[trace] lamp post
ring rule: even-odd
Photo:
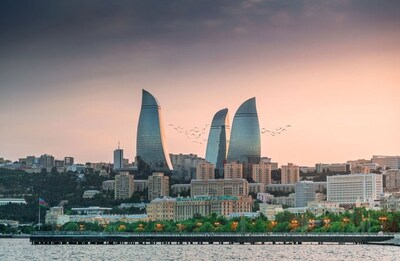
[[[326,218],[323,219],[325,229],[326,227],[327,229],[331,220],[330,219],[326,217]]]
[[[296,219],[292,219],[294,220],[291,220],[291,224],[292,230],[293,230],[297,229],[298,225],[298,221]]]
[[[308,222],[308,226],[310,230],[313,230],[315,225],[315,219],[309,219]]]
[[[386,225],[385,227],[387,219],[387,218],[386,216],[382,216],[378,218],[381,223],[382,232],[383,231],[385,231]]]
[[[348,217],[345,217],[342,219],[343,223],[343,230],[344,230],[346,225],[347,225],[350,220]]]

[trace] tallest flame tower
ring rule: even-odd
[[[137,132],[137,147],[136,154],[139,159],[148,165],[151,169],[159,171],[168,171],[173,170],[165,141],[165,137],[161,109],[158,101],[154,96],[145,90],[142,90],[142,102]]]

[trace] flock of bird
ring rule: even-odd
[[[210,126],[210,124],[204,124],[203,127],[198,127],[196,126],[192,128],[188,129],[182,127],[171,123],[168,125],[175,131],[180,134],[185,136],[188,140],[194,143],[201,145],[208,140],[204,137],[208,131],[208,126]],[[261,129],[261,134],[269,135],[270,136],[274,136],[279,135],[286,131],[293,126],[289,125],[286,125],[286,126],[281,127],[271,130],[264,128]]]
[[[209,125],[211,124],[204,124],[204,126],[202,127],[198,127],[196,126],[192,128],[188,129],[186,129],[180,126],[170,123],[169,126],[175,131],[180,134],[185,135],[185,137],[191,141],[192,143],[196,143],[200,145],[207,140],[204,136]]]
[[[262,128],[261,130],[261,134],[267,134],[265,135],[275,136],[280,134],[284,132],[285,131],[287,131],[290,127],[291,129],[291,125],[287,125],[283,127],[276,128],[273,130],[269,130],[265,128]]]

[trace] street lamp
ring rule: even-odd
[[[382,223],[381,226],[382,230],[385,231],[385,226],[387,219],[387,217],[386,216],[382,216],[378,218],[381,223]]]
[[[298,221],[296,219],[292,219],[294,220],[291,220],[291,225],[293,230],[297,228],[298,224]]]
[[[327,225],[328,227],[328,223],[329,224],[331,220],[328,218],[324,218],[323,221],[326,227]]]
[[[314,228],[315,224],[315,219],[310,219],[308,220],[309,224],[309,228],[312,229]]]

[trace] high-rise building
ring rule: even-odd
[[[222,177],[222,173],[226,159],[228,150],[228,143],[230,132],[228,109],[225,108],[217,112],[214,116],[211,125],[207,143],[206,156],[206,160],[211,163],[214,164],[217,171],[220,177]]]
[[[281,184],[294,184],[300,180],[300,176],[299,166],[295,165],[291,163],[288,163],[288,165],[282,165],[281,168]]]
[[[335,202],[341,204],[353,204],[359,201],[365,203],[373,201],[378,199],[383,190],[382,174],[351,174],[349,175],[343,175],[327,176],[327,201]]]
[[[302,182],[297,182],[295,185],[295,207],[306,207],[308,203],[316,200],[316,195],[315,190],[316,192],[316,187],[314,183],[310,181],[300,181]]]
[[[196,179],[201,180],[210,179],[214,179],[215,166],[213,164],[206,162],[205,163],[201,163],[197,164],[196,169]]]
[[[243,164],[243,177],[251,180],[252,164],[260,164],[261,149],[260,130],[255,98],[251,98],[243,103],[237,110],[233,120],[227,158],[227,162],[237,162]]]
[[[145,90],[142,91],[142,102],[137,132],[137,156],[138,160],[150,166],[152,170],[168,171],[173,169],[169,156],[166,145],[161,111],[161,107],[155,97]]]
[[[126,199],[131,197],[134,192],[134,179],[133,175],[130,175],[129,172],[125,171],[121,171],[120,173],[115,176],[115,183],[114,198],[117,199]]]
[[[260,131],[258,116],[256,106],[256,101],[255,97],[244,102],[238,109],[234,117],[233,121],[228,153],[227,160],[229,162],[252,163],[259,163],[260,161],[261,150]]]
[[[123,156],[123,150],[118,147],[118,149],[114,150],[114,163],[113,170],[118,170],[123,168],[124,167]]]
[[[263,163],[265,164],[254,164],[252,167],[252,177],[254,181],[266,185],[272,184],[272,180],[271,176],[272,168],[271,164],[267,163]]]
[[[148,199],[151,200],[165,196],[169,196],[169,178],[168,176],[164,176],[164,174],[162,173],[154,172],[148,179]]]
[[[243,177],[243,164],[237,163],[227,163],[225,164],[224,165],[224,179],[242,179]]]

